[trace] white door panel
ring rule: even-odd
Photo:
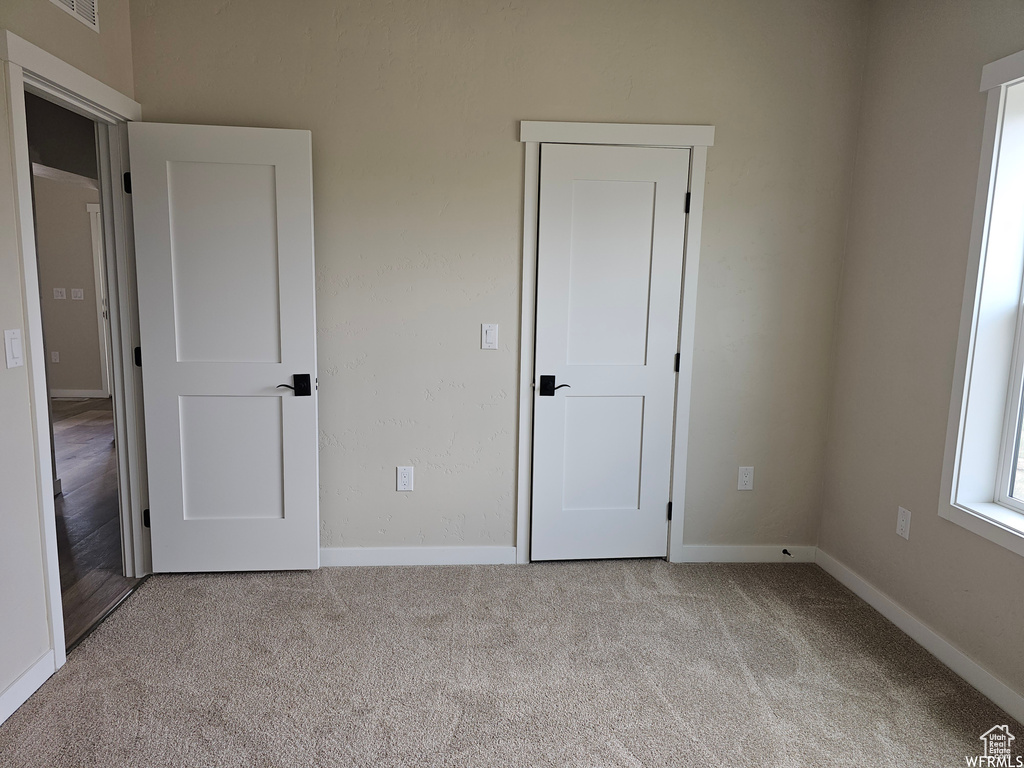
[[[677,149],[544,144],[542,148],[538,256],[537,317],[532,534],[531,553],[534,560],[665,556],[675,387],[674,358],[677,348],[689,151]],[[542,395],[541,376],[554,376],[559,389]]]
[[[646,360],[647,325],[651,262],[652,222],[655,184],[650,182],[574,180],[572,186],[571,258],[568,279],[568,317],[566,361],[569,365],[643,365]]]
[[[167,184],[170,215],[171,262],[178,362],[281,362],[281,352],[275,166],[234,163],[167,162]],[[246,254],[244,271],[234,262],[234,253]],[[247,301],[224,301],[225,296],[247,297]],[[218,205],[196,204],[192,202],[216,200]]]
[[[293,374],[316,376],[310,133],[303,131],[133,123],[129,127],[142,349],[153,567],[156,572],[300,569],[319,567],[316,390],[302,398],[277,385],[293,383]]]
[[[638,509],[640,501],[643,418],[644,398],[619,396],[572,396],[565,399],[563,506],[565,510]]]

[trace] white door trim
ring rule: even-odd
[[[106,312],[107,298],[102,235],[102,217],[100,203],[87,203],[86,208],[89,217],[93,257],[94,287],[98,329],[98,340],[101,370],[101,397],[109,397],[111,392],[111,374],[109,354],[109,336],[106,331],[107,321],[105,317]]]
[[[687,125],[592,123],[523,121],[520,125],[520,141],[524,143],[560,143],[685,148],[713,146],[715,126]]]
[[[671,499],[680,501],[673,505],[673,519],[669,526],[669,561],[684,561],[683,527],[687,449],[694,341],[696,298],[707,151],[714,141],[714,126],[580,123],[521,121],[520,141],[525,144],[523,245],[521,304],[519,402],[518,407],[516,558],[518,563],[530,563],[529,551],[532,483],[533,398],[535,349],[537,254],[541,143],[599,144],[688,148],[692,151],[690,169],[690,210],[687,216],[679,339],[680,367],[676,388]]]
[[[105,146],[106,137],[116,138],[117,128],[141,116],[141,108],[136,102],[8,31],[0,29],[0,57],[6,78],[14,200],[23,283],[22,290],[26,329],[27,374],[29,381],[31,417],[34,429],[36,477],[50,641],[53,662],[51,671],[62,667],[66,659],[53,495],[46,379],[31,190],[32,167],[29,154],[25,94],[28,90],[98,122],[101,184],[106,204],[103,215],[108,229],[107,257],[109,271],[120,278],[120,266],[125,260],[125,251],[114,250],[113,230],[119,227],[123,236],[124,221],[113,201],[121,196],[119,184],[112,193],[112,179],[119,179],[122,168],[116,140]],[[131,384],[135,371],[122,369],[115,350],[116,393],[115,408],[120,418],[120,437],[129,448],[138,435],[125,430],[132,417],[124,412],[135,408]],[[131,539],[136,527],[124,524],[135,508],[122,504],[122,541],[134,552],[138,542]],[[138,490],[138,464],[122,469],[122,496],[129,481]],[[129,283],[108,282],[128,308]],[[125,562],[130,574],[138,573],[138,562],[126,557]],[[121,322],[122,312],[112,313],[112,324]]]
[[[7,30],[0,30],[0,59],[19,65],[27,76],[32,76],[34,87],[50,96],[50,100],[58,99],[61,105],[87,117],[111,124],[121,121],[141,120],[141,105],[102,82],[82,72],[41,48],[26,41]]]
[[[148,507],[148,482],[142,392],[142,369],[136,366],[134,350],[140,343],[131,195],[124,193],[120,180],[129,169],[127,120],[113,125],[98,124],[101,189],[109,321],[113,401],[118,439],[125,449],[118,451],[121,510],[122,551],[127,577],[140,577],[151,573],[151,550],[149,530],[143,523],[144,508]]]

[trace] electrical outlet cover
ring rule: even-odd
[[[911,512],[903,507],[898,507],[897,528],[897,534],[905,539],[909,540],[911,520]]]

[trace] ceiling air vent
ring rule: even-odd
[[[95,31],[99,32],[97,6],[97,0],[51,0],[51,2],[69,13]]]

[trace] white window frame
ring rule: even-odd
[[[1017,437],[1021,416],[1021,395],[1024,382],[1024,318],[1024,300],[1018,308],[1014,347],[1011,365],[1011,373],[1004,412],[1003,437],[1001,442],[997,483],[994,496],[995,503],[1008,507],[1024,516],[1024,502],[1014,498],[1010,494],[1011,481],[1016,470]]]
[[[938,515],[1014,552],[1024,556],[1024,504],[1008,495],[1021,402],[1020,396],[1024,372],[1024,252],[1019,246],[1006,248],[1000,236],[1006,226],[1000,207],[1008,179],[1020,178],[1024,162],[1018,156],[1012,173],[1008,173],[1009,153],[1001,158],[1000,151],[1005,147],[1003,130],[1008,87],[1024,83],[1024,50],[983,67],[981,90],[987,93],[986,116],[948,426]],[[1024,146],[1024,135],[1014,138],[1014,142]]]

